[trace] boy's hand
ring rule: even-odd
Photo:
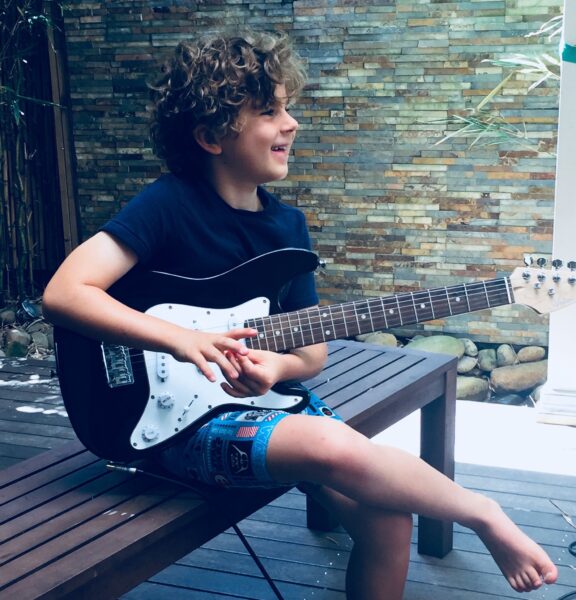
[[[227,381],[221,384],[223,390],[231,396],[239,398],[264,395],[282,378],[284,355],[266,351],[256,350],[250,350],[244,353],[228,353],[228,359],[238,373],[238,377],[232,378],[226,377]]]
[[[183,334],[175,340],[175,347],[172,353],[175,359],[184,362],[190,362],[196,365],[201,372],[212,382],[216,381],[216,376],[208,363],[215,363],[229,382],[236,380],[240,374],[237,362],[229,359],[233,356],[242,357],[250,351],[239,340],[257,335],[257,331],[249,328],[242,328],[216,334],[193,330],[183,330]]]

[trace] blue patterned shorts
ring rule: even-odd
[[[275,426],[285,417],[293,413],[271,410],[250,410],[229,412],[218,415],[195,432],[162,452],[158,457],[161,465],[174,475],[183,480],[225,487],[264,487],[268,488],[284,486],[271,478],[266,465],[266,455],[270,437]],[[341,420],[334,412],[315,395],[311,393],[309,404],[299,414],[330,417]]]

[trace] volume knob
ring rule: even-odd
[[[142,432],[142,439],[146,442],[152,442],[156,440],[159,436],[159,432],[158,428],[152,425],[148,425],[143,427]]]
[[[164,409],[171,409],[174,405],[174,397],[172,393],[168,392],[164,392],[157,396],[157,403],[159,408]]]

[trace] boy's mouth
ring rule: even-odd
[[[288,146],[286,145],[280,145],[276,146],[272,146],[272,151],[275,152],[285,152],[288,150]]]

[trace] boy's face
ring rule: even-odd
[[[285,178],[288,173],[288,161],[291,147],[299,124],[287,111],[287,97],[284,85],[278,85],[275,92],[277,102],[273,107],[257,109],[245,106],[239,113],[239,133],[231,133],[220,141],[221,152],[219,156],[221,163],[239,183],[257,185]]]

